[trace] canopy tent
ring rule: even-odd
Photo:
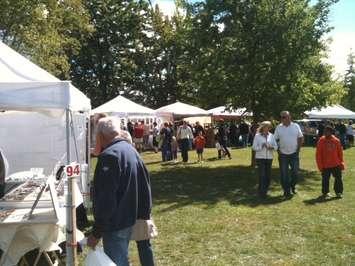
[[[91,111],[91,114],[104,113],[113,113],[117,115],[122,117],[131,116],[154,115],[155,111],[154,110],[147,107],[145,107],[134,102],[122,96],[118,96],[113,99],[96,108]]]
[[[86,125],[91,107],[90,100],[82,93],[67,81],[61,81],[50,74],[4,44],[0,41],[0,110],[12,111],[2,113],[0,117],[1,129],[0,145],[9,163],[9,173],[32,170],[27,168],[43,168],[45,175],[55,174],[55,172],[60,165],[65,165],[75,161],[79,163],[87,163],[87,143]],[[73,213],[75,214],[73,202],[76,180],[68,177],[67,187],[68,195],[66,205],[67,210],[66,225],[67,242],[74,243],[76,233]],[[67,263],[73,263],[76,247],[67,248]],[[36,244],[31,247],[36,249]],[[8,257],[3,254],[3,258]],[[15,231],[16,236],[19,233]]]
[[[45,174],[50,174],[56,166],[73,161],[86,162],[86,125],[87,117],[91,108],[90,101],[84,94],[77,89],[68,81],[61,81],[36,65],[0,41],[0,110],[7,110],[0,114],[0,122],[2,126],[0,132],[0,146],[3,150],[9,162],[9,173],[28,171],[30,167],[44,169]]]
[[[233,110],[234,109],[230,110],[226,107],[224,106],[220,106],[209,110],[207,111],[213,115],[211,116],[226,117],[242,117],[249,116],[249,117],[253,115],[251,112],[246,112],[246,108],[240,108]]]
[[[320,109],[316,108],[315,108],[310,111],[306,111],[305,113],[309,118],[316,119],[355,119],[355,112],[352,111],[340,105],[332,105]]]
[[[73,111],[88,111],[91,109],[90,100],[81,92],[77,89],[68,81],[61,81],[36,65],[0,41],[0,108],[3,110],[11,110],[34,111],[48,110],[52,111],[60,109],[69,109]]]
[[[181,102],[177,102],[172,104],[161,107],[155,111],[157,116],[162,117],[169,117],[173,119],[176,118],[192,117],[197,116],[209,116],[210,114],[209,112],[201,108],[187,104]]]

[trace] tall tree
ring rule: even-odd
[[[136,97],[151,107],[159,107],[174,102],[178,100],[183,101],[193,101],[186,90],[185,81],[189,80],[184,67],[184,62],[188,61],[186,42],[189,41],[185,38],[186,22],[186,17],[177,9],[172,17],[163,16],[158,5],[150,10],[151,24],[151,29],[148,35],[149,36],[144,43],[145,47],[143,52],[137,55],[137,59],[144,60],[145,64],[139,64],[136,75],[137,79],[135,83]]]
[[[312,107],[325,105],[341,93],[341,85],[331,79],[331,68],[322,62],[321,55],[325,48],[322,38],[330,29],[327,23],[330,6],[337,0],[322,0],[311,6],[308,0],[274,0],[216,1],[209,0],[193,4],[190,11],[194,18],[194,26],[190,33],[191,42],[198,54],[191,67],[193,74],[193,83],[196,87],[197,94],[206,108],[227,103],[234,107],[245,107],[259,117],[277,116],[282,109],[287,109],[298,114]]]
[[[136,74],[139,64],[144,64],[144,61],[140,61],[139,55],[147,49],[143,43],[149,30],[148,3],[144,1],[137,1],[127,0],[123,1],[109,0],[87,0],[86,7],[90,15],[91,21],[90,21],[94,28],[94,33],[87,38],[78,55],[71,58],[71,76],[74,84],[83,89],[90,97],[94,106],[99,105],[120,94],[140,93],[133,91],[136,89],[134,85],[137,78]]]
[[[354,53],[351,52],[348,56],[347,62],[348,64],[348,68],[345,75],[344,81],[345,87],[347,90],[347,94],[343,99],[343,104],[350,109],[354,111],[355,109],[355,57]]]
[[[82,0],[59,1],[53,0],[2,0],[0,3],[0,39],[21,53],[25,55],[45,69],[60,78],[65,79],[69,77],[69,58],[72,54],[76,54],[80,48],[83,37],[89,34],[91,30],[87,13]]]

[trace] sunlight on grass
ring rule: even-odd
[[[190,164],[160,163],[160,154],[149,152],[143,154],[143,158],[146,163],[151,175],[154,204],[153,215],[159,230],[159,235],[153,242],[157,265],[351,265],[355,264],[355,193],[352,189],[355,185],[355,170],[354,166],[355,149],[345,151],[347,169],[344,173],[344,198],[340,200],[331,200],[324,202],[317,200],[321,190],[321,179],[315,164],[313,148],[303,148],[301,156],[301,176],[297,195],[287,202],[283,199],[278,179],[279,174],[276,159],[273,166],[273,177],[269,199],[261,200],[256,196],[257,178],[255,169],[250,167],[250,149],[232,150],[232,159],[216,160],[216,149],[206,149],[205,162],[201,164],[195,163],[197,159],[196,154],[190,151]],[[133,265],[139,265],[136,248],[132,242],[131,249],[131,261]]]

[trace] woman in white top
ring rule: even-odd
[[[270,184],[271,174],[271,169],[273,157],[273,151],[278,149],[276,141],[273,135],[269,131],[272,126],[271,122],[265,121],[261,123],[257,133],[254,138],[252,149],[256,152],[255,156],[259,174],[259,183],[258,192],[260,197],[266,197],[268,189]]]

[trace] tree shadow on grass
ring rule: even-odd
[[[270,189],[280,191],[280,196],[263,198],[257,197],[257,188],[258,184],[257,169],[246,166],[228,166],[212,168],[208,167],[194,167],[187,165],[183,165],[186,167],[179,167],[182,165],[172,165],[164,167],[159,171],[155,171],[151,172],[152,187],[155,204],[167,204],[171,206],[161,210],[162,212],[171,211],[188,205],[201,204],[207,204],[207,208],[221,201],[227,201],[231,204],[236,205],[245,205],[253,207],[261,205],[268,205],[281,203],[286,200],[281,195],[282,194],[278,179],[279,175],[279,171],[276,167],[272,169],[272,177],[274,177],[271,184]],[[313,190],[316,182],[317,176],[315,172],[302,170],[300,174],[299,187],[303,190]]]

